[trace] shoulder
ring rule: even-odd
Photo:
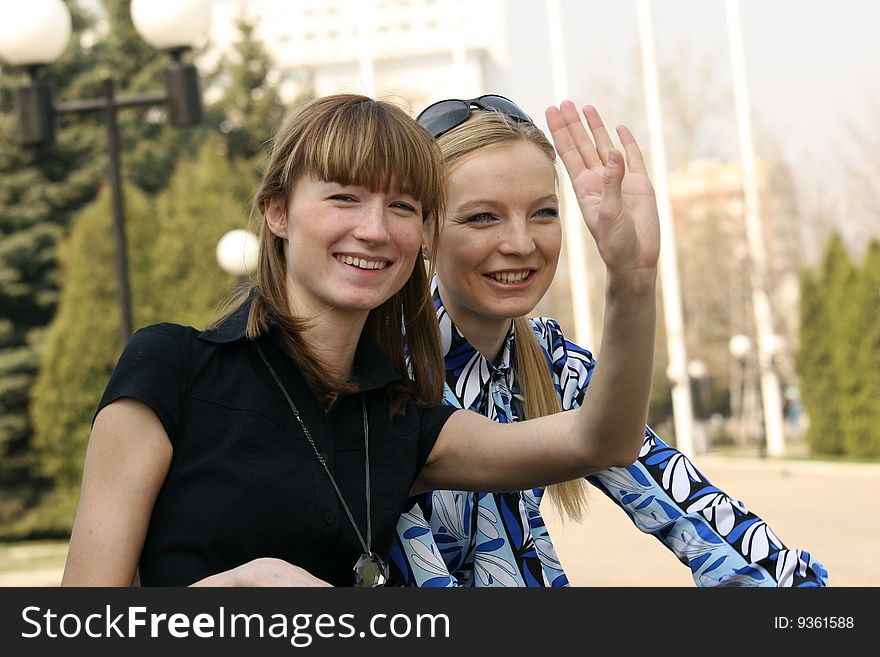
[[[590,350],[575,343],[567,338],[557,320],[541,316],[528,318],[538,341],[547,354],[551,361],[556,361],[562,358],[574,358],[589,363],[591,367],[594,362],[593,356]]]
[[[156,341],[185,341],[193,337],[197,337],[200,332],[195,328],[168,322],[163,322],[145,326],[138,329],[131,339],[145,342]]]
[[[199,333],[195,328],[169,323],[160,323],[142,327],[136,331],[126,346],[119,361],[140,361],[146,359],[151,361],[160,360],[172,362],[179,361],[188,353],[197,346]]]

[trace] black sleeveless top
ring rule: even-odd
[[[353,566],[363,550],[331,484],[283,396],[252,343],[244,335],[249,301],[214,330],[203,332],[173,324],[157,324],[138,330],[123,352],[97,409],[126,396],[147,404],[159,418],[174,448],[171,465],[154,507],[139,564],[142,586],[184,586],[260,557],[279,557],[337,586],[351,586],[354,581]],[[446,405],[422,410],[410,402],[404,414],[391,418],[384,398],[388,386],[402,378],[376,343],[363,335],[354,359],[354,378],[360,392],[340,399],[326,415],[294,361],[285,354],[277,332],[260,338],[260,345],[288,391],[337,482],[362,534],[366,540],[365,466],[361,395],[366,401],[370,430],[372,549],[387,560],[394,531],[412,485],[434,445],[441,428],[455,409]]]

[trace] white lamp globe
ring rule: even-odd
[[[155,48],[161,50],[196,46],[206,35],[210,26],[211,0],[132,0],[130,7],[131,16],[134,26],[143,39]]]
[[[690,378],[697,379],[704,379],[708,374],[708,367],[704,360],[694,359],[687,364],[687,371]]]
[[[216,257],[221,268],[228,273],[237,277],[243,277],[256,270],[259,254],[259,240],[253,233],[242,229],[236,229],[225,234],[218,243],[216,251]]]
[[[751,350],[752,343],[750,338],[743,334],[737,334],[732,337],[729,342],[729,350],[732,356],[739,359],[745,358]]]
[[[0,0],[0,58],[13,65],[34,65],[47,64],[55,60],[65,49],[69,41],[71,33],[71,16],[63,0]]]
[[[778,334],[772,333],[764,336],[761,345],[764,351],[771,356],[779,354],[783,349],[785,345],[784,338]]]

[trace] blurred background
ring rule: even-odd
[[[0,0],[0,585],[57,585],[79,492],[83,456],[95,407],[126,337],[140,326],[166,320],[204,328],[231,289],[251,274],[256,224],[249,206],[265,157],[265,143],[285,116],[309,98],[348,90],[398,102],[414,115],[435,100],[499,93],[519,103],[542,127],[545,107],[567,98],[596,105],[609,125],[627,124],[641,142],[657,188],[664,238],[651,424],[662,437],[689,455],[709,478],[764,517],[788,545],[812,551],[831,571],[831,585],[880,585],[880,568],[869,560],[880,549],[880,520],[868,503],[880,480],[880,58],[875,34],[880,5],[853,0],[482,0],[190,0],[141,2],[124,0]],[[578,525],[550,518],[561,556],[575,585],[691,585],[690,573],[596,493],[586,520]],[[599,348],[604,282],[601,264],[562,179],[566,243],[555,284],[536,312],[558,318],[568,335],[587,347]]]

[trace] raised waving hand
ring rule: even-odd
[[[565,100],[559,107],[551,106],[545,111],[554,144],[570,177],[582,214],[610,274],[656,274],[660,243],[659,217],[653,187],[649,179],[641,151],[632,133],[624,126],[618,126],[616,130],[625,154],[625,159],[616,148],[597,110],[589,104],[582,109],[589,129],[588,133],[574,104]]]

